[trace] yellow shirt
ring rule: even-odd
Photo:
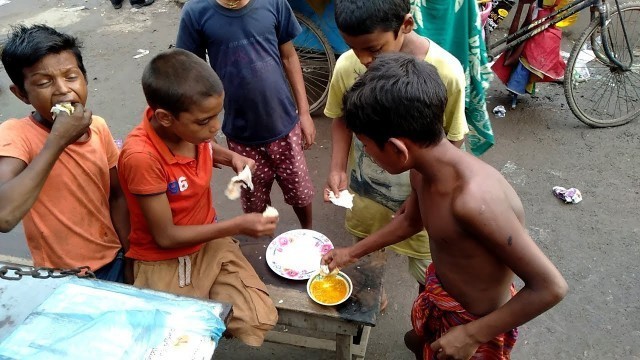
[[[350,190],[354,193],[354,206],[346,215],[346,229],[357,237],[365,237],[381,228],[389,222],[393,214],[410,194],[409,172],[397,175],[391,175],[376,165],[363,150],[362,143],[353,137],[348,170]],[[435,66],[447,90],[448,101],[445,110],[443,125],[448,141],[461,141],[469,131],[465,116],[465,81],[464,70],[456,58],[431,40],[430,45],[425,61]],[[360,62],[354,52],[350,50],[342,55],[337,61],[331,82],[326,107],[324,111],[325,115],[331,118],[343,117],[342,99],[344,94],[355,82],[358,76],[367,70]],[[420,259],[431,259],[427,233],[424,231],[412,237],[389,247],[401,254]]]

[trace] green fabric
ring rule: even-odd
[[[465,114],[470,130],[468,137],[471,152],[476,156],[480,156],[494,144],[494,137],[486,106],[486,98],[485,91],[489,86],[493,76],[487,60],[486,47],[479,18],[476,0],[411,0],[413,14],[416,24],[416,32],[434,41],[458,59],[465,70],[466,85]]]

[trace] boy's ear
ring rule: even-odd
[[[410,34],[413,30],[415,25],[413,17],[411,14],[406,14],[402,23],[400,31],[405,34]]]
[[[400,158],[403,164],[407,162],[409,158],[409,152],[405,142],[397,138],[390,138],[388,141]]]
[[[29,105],[31,104],[25,92],[24,92],[20,89],[14,84],[11,84],[10,87],[10,91],[19,99],[26,104]]]
[[[176,121],[175,117],[170,113],[168,111],[161,109],[157,109],[154,113],[157,121],[163,126],[168,127],[169,127]]]

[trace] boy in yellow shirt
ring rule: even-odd
[[[330,169],[324,194],[325,201],[329,200],[329,190],[336,194],[347,188],[354,194],[353,207],[346,215],[346,229],[360,240],[375,232],[389,222],[396,212],[402,212],[404,203],[410,193],[409,174],[391,175],[382,169],[364,152],[362,143],[353,136],[351,131],[346,128],[343,116],[343,96],[379,53],[400,52],[415,56],[435,66],[446,88],[448,100],[445,110],[443,125],[448,140],[458,147],[464,143],[465,135],[469,132],[465,116],[465,80],[463,68],[455,57],[430,40],[420,36],[413,31],[414,21],[410,12],[410,0],[337,0],[335,7],[336,22],[342,36],[351,49],[338,59],[330,85],[329,96],[324,114],[332,119],[332,153]],[[423,231],[408,239],[391,246],[393,250],[409,258],[409,272],[420,284],[420,293],[424,289],[426,268],[431,261],[427,232]]]

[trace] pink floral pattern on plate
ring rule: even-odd
[[[308,280],[319,268],[321,256],[333,249],[333,245],[329,239],[324,235],[318,232],[311,230],[298,229],[289,231],[280,235],[271,241],[266,252],[266,260],[270,268],[278,275],[289,279],[298,280]]]

